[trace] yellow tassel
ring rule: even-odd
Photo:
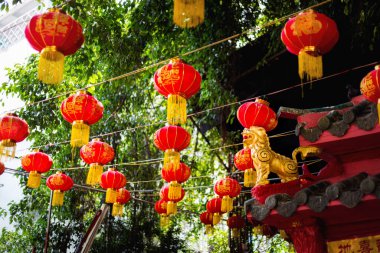
[[[109,188],[108,188],[106,192],[106,197],[105,202],[108,203],[115,203],[117,198],[117,191],[113,189]]]
[[[89,172],[88,172],[86,180],[86,184],[94,186],[100,182],[100,179],[103,172],[103,166],[96,163],[92,163],[94,164],[90,164]]]
[[[167,215],[162,215],[164,214],[160,215],[160,227],[164,228],[168,226],[169,224],[170,219],[169,218]]]
[[[53,194],[52,205],[53,206],[62,206],[63,204],[64,196],[64,192],[62,192],[59,190],[54,190]]]
[[[323,75],[323,71],[322,56],[318,54],[317,50],[315,47],[309,46],[304,48],[299,52],[298,58],[299,62],[299,75],[301,79],[302,80],[306,79],[308,81],[315,79],[321,78]]]
[[[176,181],[172,181],[172,183],[171,181],[169,185],[168,198],[171,199],[177,199],[181,197],[181,189],[182,189],[180,184]]]
[[[29,175],[27,183],[27,187],[32,188],[34,189],[39,187],[40,186],[41,176],[37,171],[31,171],[29,174]]]
[[[168,96],[167,107],[167,120],[170,125],[178,125],[185,124],[186,122],[187,117],[186,106],[186,99],[179,95],[170,95]]]
[[[114,203],[112,209],[112,216],[115,216],[113,217],[117,216],[121,217],[123,214],[123,207],[125,206],[118,203]]]
[[[176,203],[172,201],[168,201],[167,206],[167,215],[174,214],[178,213],[177,212],[177,205]]]
[[[90,131],[90,127],[82,121],[80,120],[76,121],[74,121],[72,125],[71,140],[70,144],[71,144],[72,147],[80,147],[88,143],[89,141]]]
[[[240,230],[236,228],[232,228],[232,237],[234,238],[238,238],[240,234],[239,231]]]
[[[251,169],[246,169],[244,172],[244,186],[247,187],[251,187],[255,186],[256,178],[257,178],[257,174],[255,170]]]
[[[180,27],[184,28],[195,27],[204,21],[204,0],[174,0],[174,10],[173,19],[174,23]]]
[[[214,229],[212,225],[208,224],[206,225],[205,234],[208,235],[212,235],[214,231]]]
[[[263,227],[262,225],[258,225],[254,227],[253,230],[253,234],[256,235],[262,235],[263,233]]]
[[[164,163],[163,167],[166,169],[171,170],[171,169],[175,170],[179,169],[180,160],[180,156],[179,152],[178,152],[173,149],[169,149],[165,151],[164,158]]]
[[[222,212],[229,212],[233,210],[233,199],[228,196],[223,196],[222,200],[221,209]]]
[[[5,161],[9,159],[10,158],[14,158],[15,156],[16,147],[16,143],[13,141],[9,139],[4,139],[6,140],[2,140],[0,146],[0,157],[1,161]]]
[[[220,221],[220,214],[218,213],[214,213],[213,216],[213,225],[215,225],[219,223]]]
[[[38,69],[38,79],[47,84],[59,84],[63,80],[64,64],[64,55],[58,51],[57,51],[55,46],[48,46],[41,52],[40,57]]]

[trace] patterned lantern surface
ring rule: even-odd
[[[190,143],[191,137],[189,133],[183,128],[179,126],[174,126],[170,125],[159,129],[155,132],[154,137],[154,143],[156,147],[165,152],[164,159],[164,163],[163,168],[169,168],[178,169],[180,162],[180,156],[179,151],[183,150],[183,149],[187,148]]]
[[[175,198],[180,197],[181,193],[181,189],[182,189],[180,184],[188,180],[191,174],[191,170],[190,169],[186,164],[182,163],[181,162],[178,169],[174,169],[171,167],[164,167],[161,171],[162,178],[167,182],[169,183],[169,193],[168,193],[171,198]]]
[[[0,117],[0,155],[2,159],[8,157],[15,157],[16,143],[24,140],[29,134],[29,128],[27,122],[20,118],[15,114],[9,113]]]
[[[277,125],[276,113],[269,107],[269,103],[267,101],[257,98],[255,102],[249,102],[245,103],[238,108],[237,115],[238,120],[243,127],[248,128],[254,126],[259,127],[263,127],[267,131],[274,129]]]
[[[210,234],[208,233],[212,232],[213,224],[213,213],[211,213],[207,211],[200,214],[200,219],[202,223],[206,225],[206,234]]]
[[[339,39],[339,33],[335,22],[325,15],[312,10],[307,10],[290,19],[285,25],[281,34],[281,39],[288,51],[298,56],[299,62],[299,74],[302,80],[306,77],[307,80],[309,80],[323,77],[322,62],[322,55],[330,51]]]
[[[214,186],[214,192],[219,195],[222,199],[222,204],[221,209],[223,212],[227,212],[232,211],[233,207],[233,198],[239,195],[241,190],[241,188],[238,181],[234,179],[230,178],[226,178],[224,179],[218,180]]]
[[[71,140],[70,142],[71,146],[76,147],[81,147],[89,142],[90,130],[89,126],[99,121],[102,117],[104,108],[101,102],[94,97],[90,94],[85,91],[79,91],[78,93],[70,96],[62,102],[61,107],[61,114],[65,120],[72,124]]]
[[[4,163],[0,162],[0,175],[2,175],[3,174],[5,170],[5,166]]]
[[[224,213],[226,213],[225,212],[221,210],[222,202],[222,198],[216,197],[211,199],[207,202],[206,207],[207,211],[213,214],[213,225],[215,225],[219,223],[220,221],[220,215]]]
[[[227,219],[227,224],[230,229],[232,229],[232,236],[235,238],[237,238],[239,234],[239,229],[242,229],[245,225],[245,220],[239,215],[234,214],[233,216],[229,217],[228,221]]]
[[[373,70],[366,75],[362,80],[360,86],[361,93],[363,94],[366,99],[372,102],[377,103],[379,119],[379,123],[380,121],[380,65],[376,65],[374,70]]]
[[[39,187],[41,179],[41,173],[45,173],[49,171],[53,163],[53,161],[50,156],[46,154],[39,150],[35,151],[26,155],[21,158],[21,164],[22,168],[28,172],[30,172],[29,175],[28,179],[27,186],[31,188],[35,188]]]
[[[117,190],[124,187],[125,186],[127,181],[125,176],[121,173],[113,168],[109,168],[106,172],[102,173],[101,177],[100,186],[104,189],[106,189],[106,198],[105,202],[108,203],[115,203],[117,199]]]
[[[64,66],[64,60],[65,56],[73,54],[80,48],[84,41],[84,38],[81,25],[70,16],[64,13],[63,11],[56,8],[52,8],[47,13],[34,15],[25,29],[25,37],[34,49],[40,52],[40,56],[38,74],[38,79],[47,84],[57,84],[61,82],[63,78]]]
[[[120,216],[120,218],[123,214],[123,208],[126,203],[128,203],[131,198],[131,195],[129,191],[124,188],[120,188],[117,192],[116,202],[113,204],[112,213],[113,216]]]
[[[253,161],[251,155],[251,149],[248,148],[244,148],[236,153],[234,157],[234,163],[237,169],[244,171],[244,186],[247,187],[252,187],[255,185],[256,177],[256,172],[254,169]]]
[[[167,226],[169,223],[169,218],[167,214],[167,201],[161,199],[156,202],[154,207],[156,212],[160,215],[160,226],[163,227]]]
[[[199,91],[201,82],[202,80],[200,74],[191,66],[184,63],[178,58],[174,58],[166,65],[157,70],[154,75],[155,86],[154,86],[157,91],[168,99],[167,112],[167,117],[168,123],[172,125],[185,124],[187,116],[186,109],[186,99],[188,99]]]
[[[97,138],[92,140],[92,141],[85,145],[80,149],[80,155],[84,162],[91,165],[87,175],[86,184],[95,185],[99,183],[101,175],[103,172],[103,165],[108,163],[114,159],[114,149],[108,144],[104,142]]]
[[[165,185],[161,188],[160,193],[160,198],[166,201],[167,201],[167,213],[168,215],[177,213],[177,205],[176,203],[180,201],[184,198],[185,194],[184,188],[183,190],[181,187],[181,195],[179,196],[174,196],[174,197],[169,195],[169,185]]]
[[[182,28],[186,28],[195,27],[200,24],[203,23],[204,19],[204,4],[205,6],[204,0],[174,0],[174,5],[173,22],[177,25]]]
[[[67,175],[61,172],[57,172],[57,173],[50,176],[48,178],[46,181],[46,184],[50,189],[54,191],[53,194],[52,206],[63,206],[64,192],[69,190],[72,188],[73,184],[73,180]]]

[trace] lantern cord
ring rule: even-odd
[[[378,65],[380,62],[376,61],[363,65],[351,68],[317,79],[297,84],[286,88],[271,92],[266,94],[248,98],[246,99],[222,105],[212,108],[190,114],[186,115],[189,117],[195,116],[215,110],[217,110],[234,105],[254,100],[261,96],[269,96],[274,95],[305,85],[313,83],[313,85],[317,85],[319,81],[320,81],[345,74],[351,71],[357,70],[371,66]],[[108,136],[123,132],[132,131],[142,128],[144,128],[165,123],[167,121],[158,121],[160,122],[155,122],[151,124],[141,125],[135,127],[97,135],[89,137],[92,138]],[[38,148],[50,147],[54,146],[58,146],[62,144],[67,144],[71,141],[67,140],[61,142],[55,143],[51,143],[43,145],[33,147],[19,150],[18,151],[30,150]],[[280,135],[275,137],[281,137]]]
[[[203,50],[214,46],[233,39],[237,38],[245,34],[248,34],[254,31],[258,31],[261,29],[269,27],[279,23],[280,22],[287,20],[292,17],[304,11],[318,7],[327,4],[333,0],[327,0],[320,3],[313,5],[301,10],[287,15],[260,25],[255,26],[242,32],[228,37],[193,50],[187,52],[177,56],[172,57],[168,59],[160,61],[150,65],[132,71],[100,82],[94,84],[90,84],[83,88],[78,89],[73,91],[65,92],[50,98],[25,104],[25,105],[5,112],[3,113],[13,112],[17,111],[23,108],[42,103],[64,96],[74,93],[78,91],[84,90],[101,85],[107,83],[128,77],[145,71],[169,62],[171,58],[179,57],[183,57]]]

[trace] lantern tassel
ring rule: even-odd
[[[244,186],[247,187],[251,187],[255,186],[255,182],[257,177],[256,171],[251,168],[250,169],[246,169],[244,172]]]
[[[181,192],[182,188],[180,184],[176,181],[171,181],[169,185],[168,198],[171,199],[179,199],[181,196]]]
[[[106,192],[106,197],[105,202],[108,203],[115,203],[117,198],[117,191],[111,188],[108,188]]]
[[[63,80],[64,64],[64,56],[61,52],[57,51],[55,46],[48,46],[41,52],[39,61],[38,72],[38,79],[47,84],[59,84]]]
[[[221,209],[222,212],[229,212],[233,210],[233,199],[228,196],[223,196],[222,200]]]
[[[63,192],[59,190],[54,190],[53,194],[52,205],[53,206],[62,206],[63,204],[64,196],[64,192]]]
[[[113,217],[117,216],[121,217],[123,214],[123,207],[125,206],[118,203],[114,203],[112,209],[112,216],[115,216]]]
[[[234,238],[238,238],[240,233],[239,234],[239,229],[235,228],[232,228],[232,237]]]
[[[89,172],[88,172],[86,180],[86,184],[94,186],[100,182],[100,179],[103,172],[103,166],[96,163],[92,163],[94,164],[90,164]]]
[[[29,174],[28,180],[27,183],[27,187],[32,188],[34,189],[39,187],[40,185],[41,177],[40,173],[39,173],[36,171],[31,171]]]
[[[165,226],[166,228],[169,224],[169,220],[170,221],[168,216],[163,214],[161,215],[160,216],[160,227],[164,228]]]
[[[174,214],[178,213],[177,212],[177,205],[176,203],[172,201],[168,201],[167,206],[167,215]]]
[[[82,121],[80,120],[76,121],[74,121],[72,125],[71,139],[70,143],[72,147],[80,147],[88,143],[89,141],[90,131],[90,127]]]
[[[186,106],[186,99],[179,95],[170,95],[168,96],[167,107],[167,120],[170,125],[176,125],[185,124],[186,122],[187,117]]]
[[[206,225],[205,234],[208,235],[212,235],[213,233],[213,226],[209,224]]]
[[[184,28],[195,27],[204,21],[204,0],[174,0],[174,5],[173,22],[179,26],[180,27]]]
[[[180,156],[179,152],[178,152],[173,149],[169,149],[165,151],[164,158],[164,163],[163,167],[166,169],[171,170],[175,170],[179,169],[180,161]]]
[[[2,140],[0,146],[0,157],[2,161],[8,160],[6,159],[8,158],[14,158],[15,156],[16,147],[16,143],[13,141],[9,139],[4,139],[6,140]]]
[[[299,75],[301,79],[302,80],[306,79],[308,81],[315,79],[321,78],[323,75],[323,69],[322,56],[318,54],[318,53],[315,47],[309,46],[304,48],[299,52],[298,59],[299,63]]]
[[[220,221],[220,214],[218,213],[214,213],[213,216],[213,225],[215,225],[219,223]]]

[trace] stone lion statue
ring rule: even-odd
[[[263,185],[269,183],[268,178],[269,173],[272,172],[277,174],[283,183],[298,179],[297,154],[300,153],[302,159],[311,156],[317,156],[320,152],[319,148],[310,146],[300,147],[294,150],[292,154],[292,159],[279,154],[271,150],[268,136],[264,128],[253,126],[249,128],[245,128],[242,134],[243,136],[243,144],[245,148],[250,148],[253,162],[257,175],[256,185]]]

